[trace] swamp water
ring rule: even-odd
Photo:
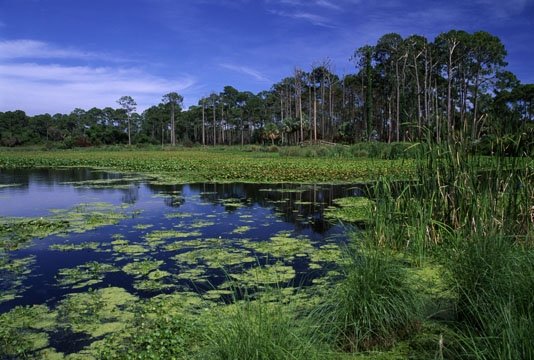
[[[107,335],[121,329],[134,318],[139,305],[165,309],[204,306],[208,303],[227,302],[240,295],[238,289],[260,290],[267,287],[282,287],[290,295],[295,288],[326,284],[326,278],[335,274],[335,263],[340,257],[340,246],[346,242],[346,229],[336,218],[336,200],[362,195],[362,190],[356,186],[268,184],[204,184],[166,185],[144,177],[85,169],[0,170],[0,330],[0,340],[7,342],[12,335],[31,354],[60,358],[67,354],[82,354]],[[15,358],[16,349],[0,343],[0,358]]]

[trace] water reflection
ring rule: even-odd
[[[327,244],[345,240],[345,229],[324,219],[324,211],[336,198],[362,195],[364,190],[357,186],[334,185],[268,184],[206,184],[164,185],[153,183],[149,179],[127,174],[114,174],[84,169],[37,170],[1,171],[0,185],[18,184],[12,187],[0,187],[0,217],[39,217],[54,216],[50,209],[76,209],[80,203],[98,204],[107,203],[113,210],[126,213],[119,222],[89,230],[75,231],[60,236],[54,235],[35,240],[27,247],[6,253],[5,261],[25,258],[30,259],[26,266],[35,271],[24,279],[1,270],[0,292],[17,294],[13,300],[0,301],[0,313],[16,306],[45,303],[51,306],[75,290],[58,285],[58,275],[68,269],[66,273],[83,278],[87,264],[112,264],[116,271],[83,280],[96,288],[116,286],[142,297],[181,290],[208,291],[214,286],[222,285],[234,273],[246,272],[251,266],[282,264],[281,269],[292,268],[294,272],[293,280],[299,284],[309,283],[314,276],[320,276],[325,261],[331,261],[328,250],[315,251]],[[158,262],[160,273],[142,279],[120,270],[129,263],[148,260]],[[87,217],[87,222],[102,216],[98,211]],[[66,245],[68,250],[56,250]],[[90,268],[97,272],[95,265]]]

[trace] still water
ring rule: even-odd
[[[215,299],[229,293],[229,282],[238,282],[252,288],[267,284],[306,286],[333,266],[335,246],[346,242],[346,228],[337,222],[325,220],[324,212],[337,198],[362,195],[362,190],[357,186],[278,184],[205,184],[163,185],[144,177],[85,169],[0,170],[0,219],[4,224],[19,220],[30,221],[64,221],[66,225],[57,231],[45,232],[43,237],[30,239],[18,247],[0,249],[0,314],[20,305],[44,304],[52,308],[69,294],[110,287],[119,287],[141,298],[180,291],[194,291]],[[267,270],[256,274],[253,269]]]

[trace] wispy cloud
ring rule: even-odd
[[[159,102],[162,95],[171,91],[177,91],[183,94],[196,85],[196,79],[190,76],[185,76],[181,78],[169,79],[152,75],[140,69],[130,68],[51,65],[45,65],[33,63],[0,64],[0,110],[4,111],[8,110],[23,109],[31,114],[42,113],[70,112],[75,107],[85,108],[110,106],[116,107],[115,100],[124,95],[130,95],[139,103],[138,110],[141,111],[150,106]]]
[[[218,64],[221,66],[220,67],[237,72],[243,74],[247,75],[261,82],[271,83],[272,81],[259,71],[246,66],[230,64],[226,63]]]
[[[331,28],[335,27],[330,21],[330,19],[326,17],[307,12],[299,11],[288,11],[270,10],[269,13],[279,16],[291,18],[298,20],[303,20],[308,22],[316,26],[326,27]]]
[[[73,48],[69,48],[59,47],[42,41],[27,39],[17,39],[15,40],[8,40],[0,41],[0,59],[70,59],[93,60],[97,59],[116,62],[127,61],[126,59],[109,54],[86,51]]]
[[[498,0],[475,0],[475,3],[479,4],[485,7],[490,13],[494,17],[498,19],[507,19],[523,12],[528,5],[532,5],[534,2],[533,0],[510,0],[506,1]]]

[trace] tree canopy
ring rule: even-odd
[[[475,142],[488,137],[520,132],[532,134],[534,84],[522,84],[506,67],[506,48],[498,37],[483,31],[469,33],[459,30],[451,30],[440,34],[432,41],[420,35],[406,37],[393,33],[385,34],[374,44],[367,44],[355,50],[352,58],[356,71],[348,74],[336,74],[329,60],[319,61],[306,70],[298,68],[289,76],[272,85],[271,89],[255,94],[229,86],[205,96],[187,110],[183,110],[183,97],[175,91],[164,94],[161,101],[139,114],[135,112],[137,104],[131,96],[123,96],[117,101],[119,108],[74,109],[70,114],[28,116],[21,110],[0,113],[0,146],[13,146],[38,143],[59,143],[64,147],[128,143],[177,144],[239,144],[260,143],[285,145],[320,140],[349,143],[361,141],[418,141],[429,136],[438,143],[461,135]]]

